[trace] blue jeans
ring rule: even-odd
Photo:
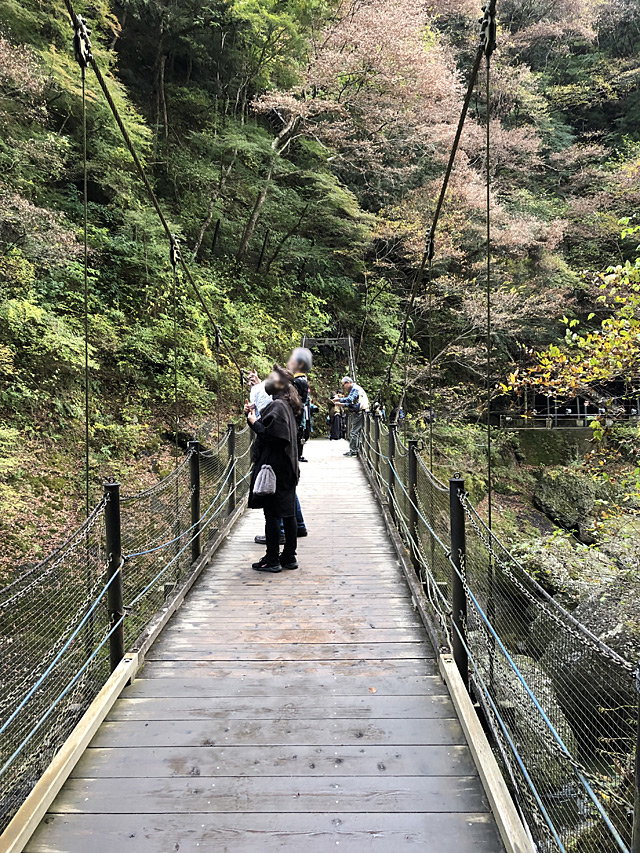
[[[296,493],[295,503],[296,501],[295,515],[298,529],[306,529],[306,527],[299,500],[299,499]],[[284,528],[283,523],[281,518],[280,523],[281,534],[284,534]]]

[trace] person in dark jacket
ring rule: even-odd
[[[266,555],[252,566],[255,570],[267,572],[279,572],[283,569],[297,569],[297,529],[295,497],[299,474],[296,419],[302,407],[299,395],[293,384],[293,373],[275,364],[274,369],[265,382],[265,391],[272,396],[272,401],[261,411],[259,419],[254,408],[249,402],[244,406],[248,421],[256,436],[252,451],[253,466],[250,483],[249,508],[263,508],[265,519]],[[276,489],[273,495],[255,495],[254,486],[258,473],[265,464],[273,468],[276,479]],[[279,555],[280,533],[280,518],[283,523],[285,538],[283,553]]]

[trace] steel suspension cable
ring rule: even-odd
[[[433,293],[432,270],[432,260],[430,257],[428,268],[428,388],[429,422],[429,469],[433,470],[433,421],[435,409],[433,402],[433,380],[432,371],[433,357],[432,334],[432,313]]]
[[[84,432],[85,454],[85,517],[89,518],[90,508],[90,427],[89,423],[90,411],[89,354],[88,266],[88,188],[87,165],[87,121],[86,98],[86,66],[81,63],[82,99],[82,122],[83,134],[82,145],[83,167],[83,297],[84,329],[84,402],[85,428]]]
[[[141,160],[138,155],[105,79],[91,51],[91,46],[87,35],[86,41],[89,49],[86,54],[86,64],[91,66],[108,104],[149,198],[156,212],[168,239],[172,245],[175,239],[149,180]],[[179,264],[204,310],[214,329],[220,329],[214,318],[183,257],[179,256]],[[71,0],[64,0],[67,9],[76,31],[80,30],[88,33],[84,19],[76,14]],[[237,369],[242,382],[243,373],[232,351],[226,342],[222,339],[223,346],[230,360]]]
[[[174,407],[174,447],[175,465],[177,468],[179,455],[178,446],[179,411],[178,388],[178,333],[177,310],[177,266],[180,256],[180,251],[177,240],[174,237],[171,244],[170,259],[172,268],[172,302],[173,324],[173,373]]]
[[[491,53],[488,52],[486,58],[486,379],[487,401],[487,464],[488,524],[490,531],[492,527],[492,445],[491,422],[492,383],[491,377],[492,355],[492,340],[491,257],[491,185],[490,162],[490,79]]]
[[[449,183],[467,115],[487,42],[488,19],[495,11],[495,0],[491,0],[485,11],[485,16],[482,23],[481,38],[473,64],[449,157],[430,227],[427,232],[425,246],[420,265],[415,275],[400,332],[390,361],[386,371],[386,384],[390,383],[392,369],[396,361],[406,327],[422,282],[425,269],[430,265],[434,255],[435,235]]]

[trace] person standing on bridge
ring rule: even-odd
[[[333,401],[335,405],[349,411],[351,418],[350,445],[349,450],[343,455],[348,456],[357,456],[362,433],[364,428],[364,420],[365,414],[369,409],[369,401],[366,392],[349,377],[345,376],[341,381],[343,394],[335,397]]]
[[[250,485],[249,508],[263,508],[265,519],[266,555],[251,566],[256,570],[274,573],[287,569],[298,569],[296,555],[297,547],[296,492],[299,474],[296,419],[303,409],[300,397],[293,383],[293,373],[275,364],[273,370],[264,383],[264,391],[273,398],[262,410],[258,416],[253,405],[247,401],[245,408],[248,422],[256,437],[252,450],[253,466]],[[264,466],[271,466],[275,475],[275,492],[271,494],[256,494],[254,489],[258,475]],[[281,518],[285,539],[283,553],[279,554]]]
[[[312,354],[309,349],[302,347],[294,349],[287,363],[287,368],[294,376],[293,385],[300,396],[303,409],[300,415],[296,417],[298,432],[297,436],[299,457],[300,461],[307,461],[302,458],[303,437],[306,426],[303,419],[309,403],[309,388],[307,374],[312,366]],[[271,400],[271,396],[265,391],[265,383],[260,380],[255,370],[247,375],[247,381],[251,388],[250,395],[250,403],[254,405],[257,416],[260,417],[262,411]],[[298,496],[296,495],[297,538],[309,536]],[[266,537],[260,534],[255,536],[255,543],[260,544],[266,544]],[[283,526],[281,524],[280,539],[280,544],[284,544],[285,538]]]

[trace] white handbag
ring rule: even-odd
[[[276,491],[276,475],[271,465],[265,464],[261,468],[257,475],[253,488],[253,494],[258,496],[273,495]]]

